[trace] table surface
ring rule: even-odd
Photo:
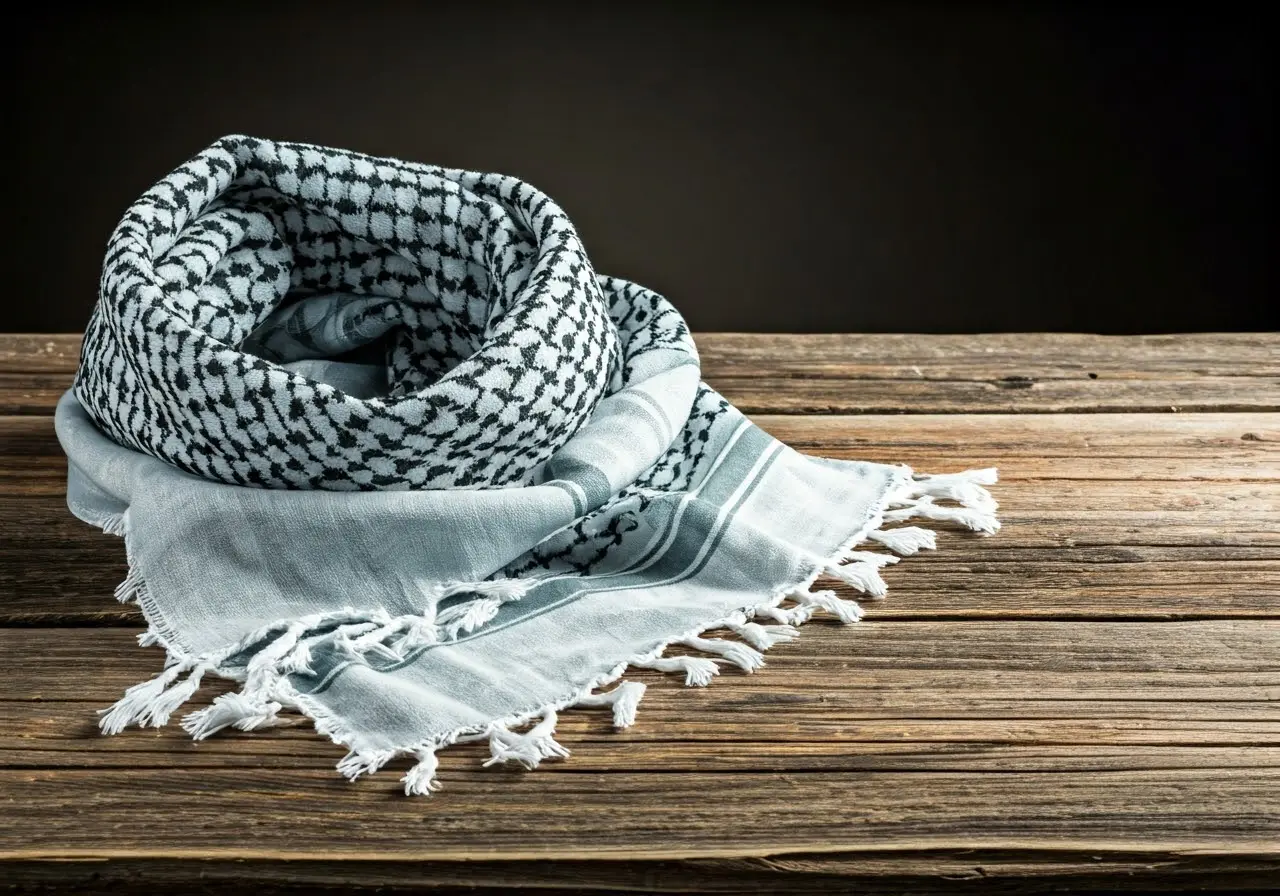
[[[77,335],[0,335],[0,878],[32,884],[134,888],[252,883],[257,893],[320,884],[366,887],[532,884],[572,891],[621,886],[652,892],[943,889],[957,880],[1027,887],[1259,886],[1280,880],[1280,335],[1228,334],[1134,337],[1029,334],[984,336],[702,334],[704,378],[776,437],[809,454],[910,464],[934,472],[998,465],[1003,531],[989,540],[946,532],[938,549],[885,570],[891,594],[853,628],[813,621],[753,676],[727,671],[708,689],[685,689],[666,675],[632,672],[650,687],[635,728],[615,733],[600,712],[566,711],[556,735],[574,755],[531,772],[480,766],[485,747],[467,744],[441,753],[441,794],[405,799],[392,769],[351,785],[333,771],[342,750],[303,726],[191,742],[177,726],[98,737],[94,712],[155,671],[159,653],[136,647],[140,616],[111,597],[126,568],[120,542],[74,520],[64,506],[65,462],[54,436],[51,409],[75,370]]]

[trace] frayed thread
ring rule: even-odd
[[[877,598],[885,596],[889,588],[879,573],[879,564],[862,560],[852,563],[830,564],[825,567],[826,574],[850,585],[860,591]]]
[[[161,726],[197,692],[207,671],[219,668],[229,657],[251,651],[241,692],[219,696],[209,707],[184,716],[183,726],[197,741],[230,726],[249,731],[279,723],[275,717],[282,707],[280,682],[288,674],[310,671],[312,641],[331,635],[335,647],[356,662],[367,663],[371,654],[390,661],[401,661],[410,649],[439,639],[442,632],[447,640],[474,629],[493,616],[489,608],[524,595],[532,583],[496,580],[476,583],[447,583],[435,587],[427,610],[421,615],[392,617],[383,610],[361,612],[349,607],[333,613],[315,614],[285,623],[274,623],[257,630],[229,647],[202,655],[181,657],[153,679],[131,687],[115,705],[99,712],[99,728],[106,734],[118,734],[131,724]],[[115,591],[118,600],[137,600],[147,586],[134,565]],[[455,615],[442,626],[436,618],[435,600],[473,592],[479,597],[451,609]],[[148,646],[165,643],[154,624],[138,636],[139,645]],[[181,683],[175,683],[183,671],[192,673]],[[321,635],[306,637],[319,629]]]
[[[763,604],[754,609],[755,615],[759,618],[769,619],[785,625],[796,626],[802,625],[810,620],[819,607],[812,605],[798,605],[786,608],[773,604]]]
[[[637,708],[646,690],[646,685],[639,682],[623,681],[609,692],[598,694],[587,694],[574,704],[575,708],[597,708],[612,707],[613,726],[618,729],[628,728],[635,723]]]
[[[187,714],[181,722],[182,728],[196,741],[202,740],[227,727],[234,727],[243,731],[252,731],[284,724],[278,715],[283,705],[277,701],[252,699],[241,693],[232,692],[218,696],[209,707]]]
[[[991,535],[1000,529],[1000,523],[993,513],[970,507],[955,507],[936,504],[933,497],[926,495],[915,500],[904,507],[885,511],[884,522],[900,522],[916,517],[956,523],[980,534]]]
[[[482,597],[457,606],[446,609],[439,614],[437,625],[438,630],[445,636],[439,640],[455,640],[461,635],[470,633],[491,621],[498,614],[503,602],[496,597]]]
[[[947,474],[917,474],[903,485],[900,493],[894,495],[889,508],[883,514],[883,523],[901,522],[916,517],[956,523],[981,534],[992,535],[1001,527],[995,515],[998,505],[991,493],[982,486],[994,484],[999,478],[994,467]],[[959,503],[959,507],[937,504],[936,499],[950,500]]]
[[[636,660],[630,663],[631,666],[667,673],[681,673],[685,675],[685,685],[689,687],[704,687],[710,684],[713,678],[719,674],[719,666],[714,660],[702,657],[688,656],[676,656],[672,657],[658,657]]]
[[[906,526],[889,529],[878,529],[868,533],[868,539],[876,542],[897,554],[905,556],[913,555],[921,550],[936,550],[936,533],[931,530],[914,526]]]
[[[790,597],[802,606],[811,607],[817,610],[822,610],[834,616],[843,624],[850,624],[858,622],[863,618],[863,612],[860,606],[854,601],[841,598],[834,591],[826,590],[815,591],[809,590],[801,590],[792,593]]]
[[[165,724],[174,709],[171,698],[166,700],[166,692],[181,674],[191,668],[190,664],[179,662],[170,665],[160,673],[151,679],[128,688],[123,697],[111,707],[99,711],[99,726],[104,734],[116,734],[135,722],[143,726]]]
[[[947,499],[988,514],[994,514],[999,505],[989,491],[981,486],[996,484],[999,475],[994,467],[947,474],[920,474],[916,476],[912,488],[912,496]]]
[[[765,665],[764,657],[760,652],[744,643],[719,639],[712,639],[694,636],[681,639],[679,643],[699,651],[721,657],[749,673],[756,671]]]
[[[755,649],[765,651],[780,643],[786,643],[799,637],[799,630],[790,624],[772,625],[765,625],[749,622],[730,622],[727,627]]]
[[[423,749],[415,752],[417,761],[401,779],[406,796],[427,795],[440,790],[442,786],[437,778],[439,762],[435,749]]]
[[[363,775],[373,774],[397,756],[398,751],[391,750],[358,751],[352,750],[338,762],[336,767],[337,771],[349,780],[353,782]]]
[[[491,757],[482,764],[487,767],[514,761],[530,770],[537,767],[543,760],[567,758],[571,753],[552,737],[559,717],[555,710],[547,710],[540,721],[525,733],[514,732],[502,725],[491,726],[489,735]]]
[[[136,567],[131,567],[128,571],[126,577],[114,588],[114,598],[121,603],[132,603],[137,601],[138,594],[143,585],[142,576]]]

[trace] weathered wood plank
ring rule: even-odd
[[[801,414],[822,415],[905,414],[1086,413],[1255,412],[1280,410],[1280,377],[1203,377],[1193,380],[1167,378],[1156,380],[1052,379],[1041,381],[1008,377],[987,381],[925,379],[833,378],[829,377],[740,375],[704,371],[705,381],[747,414]],[[16,415],[48,414],[71,382],[70,375],[60,373],[0,374],[0,413]]]
[[[573,751],[570,760],[538,768],[540,774],[576,774],[585,772],[922,771],[967,772],[971,773],[1156,770],[1187,768],[1280,768],[1280,737],[1254,729],[1255,740],[1245,742],[1232,725],[1225,742],[1212,741],[1207,728],[1170,726],[1164,734],[1186,741],[1175,745],[1127,740],[1115,736],[1116,723],[1069,726],[1045,722],[1042,733],[1060,736],[1076,731],[1077,742],[1033,742],[1029,733],[1020,739],[961,740],[893,739],[887,736],[888,726],[869,727],[865,739],[836,738],[786,739],[724,738],[633,738],[615,735],[602,720],[571,711],[563,714],[559,737]],[[103,738],[94,727],[95,711],[104,704],[81,702],[30,703],[0,702],[0,716],[10,732],[0,738],[0,769],[79,769],[102,768],[171,770],[175,775],[197,774],[204,768],[284,768],[331,771],[345,752],[314,733],[309,724],[246,735],[234,732],[196,744],[176,726],[129,736]],[[507,774],[480,766],[489,754],[483,745],[465,745],[450,749],[440,756],[442,781],[476,775]],[[394,791],[398,774],[372,778],[361,786]],[[994,732],[995,725],[990,720],[973,723],[973,734]],[[898,720],[898,728],[912,734],[913,720]],[[1088,738],[1093,729],[1112,735],[1099,741]],[[660,724],[646,713],[643,725]],[[1139,719],[1127,726],[1137,732]]]
[[[747,414],[855,415],[896,413],[905,414],[1151,413],[1275,411],[1280,408],[1280,377],[1204,377],[1193,380],[1170,378],[1154,380],[1066,379],[1035,380],[1007,375],[993,381],[921,379],[846,379],[749,375],[743,376],[707,373],[705,381]],[[30,396],[23,412],[36,412],[49,393],[33,392],[21,393]]]
[[[951,715],[921,699],[890,711],[860,707],[871,698],[887,703],[916,687],[908,682],[894,694],[835,688],[821,694],[793,691],[783,679],[768,700],[745,701],[738,682],[717,682],[723,692],[708,698],[668,692],[675,689],[638,672],[628,677],[651,684],[636,732],[614,732],[600,713],[565,711],[557,735],[574,756],[565,764],[547,764],[547,773],[594,771],[925,770],[972,772],[1155,769],[1194,767],[1280,767],[1280,722],[1262,701],[1221,703],[1204,699],[1184,714],[1173,701],[1076,701],[1064,707],[1045,702],[970,698],[957,694]],[[201,743],[192,742],[176,724],[157,731],[134,731],[107,739],[96,730],[97,711],[109,705],[119,692],[99,701],[1,701],[0,768],[168,768],[181,775],[206,767],[284,767],[330,770],[345,752],[319,736],[300,718],[296,726],[249,734],[230,732]],[[449,749],[441,756],[443,774],[506,774],[480,768],[488,747],[469,745]],[[395,779],[383,776],[363,786],[394,789]],[[745,712],[770,714],[760,725],[745,720]],[[207,704],[207,697],[191,703],[194,710]],[[939,691],[932,699],[939,705],[946,694]]]
[[[0,337],[0,412],[28,415],[0,420],[0,626],[0,671],[0,796],[22,837],[0,826],[1,873],[13,880],[195,886],[204,878],[243,886],[350,881],[361,886],[532,882],[571,889],[616,883],[619,868],[643,891],[923,889],[947,874],[1047,888],[1132,874],[1143,885],[1267,881],[1280,871],[1280,622],[1280,414],[1280,385],[1280,340],[1259,334],[1186,336],[777,337],[715,333],[699,338],[707,379],[794,448],[830,456],[910,463],[925,471],[999,465],[1003,532],[990,540],[947,534],[940,549],[886,571],[892,595],[857,628],[811,622],[800,641],[771,650],[768,668],[752,677],[728,669],[708,690],[687,689],[649,671],[631,674],[651,686],[635,729],[614,733],[600,712],[566,711],[558,731],[575,756],[532,774],[478,767],[478,744],[442,753],[446,791],[431,802],[399,799],[393,770],[351,787],[331,772],[340,751],[305,726],[190,743],[176,727],[100,739],[93,712],[159,667],[160,653],[134,647],[137,617],[108,598],[124,567],[119,543],[71,520],[62,503],[66,472],[47,413],[76,365],[76,337]],[[113,623],[117,628],[33,628],[39,621]],[[798,417],[794,412],[880,412],[896,416]],[[194,704],[206,703],[224,684],[208,686]],[[61,860],[91,857],[93,872]]]
[[[1204,620],[1157,623],[1102,621],[917,621],[880,624],[873,621],[851,626],[828,624],[817,617],[803,628],[805,637],[769,651],[770,664],[807,656],[810,662],[821,660],[832,674],[870,675],[870,670],[950,670],[976,676],[978,681],[990,670],[1040,672],[1062,675],[1076,672],[1229,674],[1233,677],[1280,674],[1280,620]],[[163,654],[158,648],[139,650],[130,629],[86,628],[0,628],[0,652],[9,661],[0,666],[0,701],[21,693],[23,699],[84,699],[84,688],[106,682],[107,669],[143,656],[144,667],[127,667],[125,681],[141,669],[158,667]],[[35,669],[51,669],[50,676],[41,679],[46,686],[60,679],[52,670],[77,683],[80,690],[70,694],[33,693],[22,678]],[[78,670],[87,665],[102,672],[89,684]]]
[[[814,688],[856,689],[860,694],[885,688],[898,700],[907,681],[917,681],[927,689],[959,690],[985,697],[1064,699],[1073,692],[1085,699],[1199,700],[1253,701],[1280,699],[1280,624],[1274,620],[1207,620],[1158,623],[1025,621],[865,622],[851,628],[816,619],[805,625],[801,639],[772,649],[768,655],[768,672],[754,678],[729,669],[715,681],[770,694],[775,684],[798,686],[812,675]],[[0,670],[0,700],[111,700],[124,688],[158,669],[163,657],[159,648],[139,649],[134,638],[141,628],[0,628],[0,651],[8,660]],[[715,689],[678,691],[704,701]],[[84,668],[93,668],[94,676],[84,677]]]
[[[78,364],[82,337],[80,333],[37,334],[27,333],[0,333],[0,370],[9,373],[40,373],[73,374]]]
[[[177,775],[165,770],[0,770],[0,785],[10,817],[23,818],[24,838],[0,845],[0,858],[104,857],[351,858],[442,860],[487,859],[655,859],[764,856],[789,852],[847,853],[883,849],[1021,849],[1052,843],[1056,849],[1275,852],[1280,810],[1280,768],[1228,768],[1101,772],[1010,772],[988,775],[943,772],[683,773],[478,774],[460,778],[430,804],[392,797],[384,787],[353,787],[332,773],[287,769],[204,769],[197,775]],[[181,806],[179,822],[155,806]]]
[[[1169,415],[961,415],[837,417],[760,415],[753,422],[798,451],[827,456],[887,463],[906,463],[929,472],[998,465],[1003,480],[1158,480],[1280,481],[1280,414],[1237,414]],[[65,494],[66,465],[48,416],[0,416],[0,488],[11,494]]]
[[[998,465],[1004,480],[1048,479],[1219,480],[1277,480],[1280,476],[1280,415],[1243,414],[1131,415],[975,415],[900,417],[800,417],[757,415],[752,420],[796,450],[833,457],[908,464],[926,471]]]
[[[768,375],[799,375],[844,378],[854,376],[891,376],[899,378],[922,378],[922,370],[950,379],[991,379],[1012,367],[1031,379],[1088,378],[1089,373],[1107,373],[1118,378],[1159,379],[1171,371],[1185,377],[1250,376],[1280,376],[1280,333],[1210,333],[1116,336],[1076,333],[929,334],[781,334],[721,332],[695,334],[704,368],[724,373],[762,372]],[[78,346],[78,339],[72,335],[66,339]],[[75,351],[66,355],[74,363]]]
[[[1005,619],[1205,618],[1280,617],[1280,559],[1235,559],[1231,549],[1193,548],[1164,552],[1166,560],[1142,559],[1142,550],[1126,549],[1129,557],[1113,562],[1084,550],[1027,549],[1021,558],[1013,548],[1001,548],[991,560],[983,556],[987,546],[966,544],[967,533],[948,534],[936,555],[917,555],[882,573],[891,590],[886,601],[870,601],[838,582],[822,581],[844,595],[862,600],[870,618],[883,620],[990,618]],[[116,604],[111,593],[126,571],[121,542],[90,530],[91,547],[68,551],[82,539],[70,540],[66,547],[0,549],[0,625],[67,624],[134,624],[141,619],[134,607]]]
[[[1028,622],[865,623],[855,628],[810,623],[799,641],[773,648],[764,671],[751,677],[728,669],[707,690],[682,688],[672,677],[634,669],[627,676],[650,685],[637,727],[616,733],[599,712],[565,712],[558,733],[570,749],[596,751],[599,768],[672,770],[677,767],[788,768],[793,755],[807,756],[820,767],[874,768],[883,759],[899,769],[921,757],[897,749],[915,745],[930,768],[939,760],[978,770],[995,758],[1002,768],[1026,769],[1015,756],[998,754],[1005,746],[1033,749],[1023,760],[1085,762],[1094,748],[1129,746],[1128,768],[1163,761],[1145,749],[1175,747],[1263,747],[1256,765],[1270,764],[1280,752],[1280,622],[1231,620],[1156,624]],[[7,659],[0,682],[0,765],[114,766],[117,753],[148,752],[147,766],[223,765],[229,756],[257,756],[272,764],[313,768],[336,762],[335,748],[312,735],[308,726],[218,738],[195,746],[175,726],[158,732],[134,730],[110,739],[97,736],[96,711],[160,667],[160,651],[137,649],[133,630],[113,629],[0,629],[0,651]],[[204,688],[192,706],[201,706],[232,685],[220,682]],[[1035,754],[1046,747],[1081,747],[1083,754]],[[941,758],[935,751],[946,744],[957,750]],[[877,745],[895,745],[887,760]]]
[[[1204,334],[1169,336],[1106,337],[1080,334],[1000,334],[965,336],[858,334],[804,335],[708,333],[697,336],[705,379],[747,413],[994,413],[1272,411],[1280,409],[1280,336],[1273,334]],[[46,414],[69,383],[78,359],[79,336],[75,334],[0,335],[0,414]]]
[[[1170,369],[1191,376],[1280,376],[1280,333],[1201,333],[1117,336],[1075,333],[909,334],[792,334],[711,332],[695,334],[704,367],[728,373],[761,368],[777,373],[845,376],[851,371],[867,375],[887,371],[897,377],[920,376],[915,368],[926,364],[943,376],[960,377],[978,371],[990,375],[1013,363],[1037,378],[1070,377],[1106,370],[1136,378],[1153,378]],[[0,368],[16,372],[73,372],[78,362],[81,338],[79,333],[51,334],[0,334]]]
[[[173,860],[136,858],[23,861],[6,864],[12,882],[39,890],[52,885],[78,893],[108,893],[120,896],[169,892],[219,895],[234,889],[247,889],[258,896],[304,896],[328,890],[390,892],[429,890],[433,892],[503,892],[522,887],[544,894],[619,892],[749,894],[774,893],[952,893],[972,887],[1034,893],[1194,890],[1235,893],[1269,889],[1280,869],[1280,859],[1263,856],[1056,850],[1047,855],[1036,851],[951,850],[883,851],[847,855],[803,853],[773,854],[766,858],[664,860],[660,862],[601,860],[424,862],[369,859],[353,862],[338,860],[239,860],[229,862],[192,857]]]
[[[1275,413],[1193,413],[1161,416],[1124,413],[1045,415],[961,415],[840,417],[763,415],[752,417],[756,424],[800,452],[884,463],[906,463],[929,473],[997,465],[1004,480],[1246,480],[1253,481],[1280,480],[1280,416]],[[50,416],[0,416],[0,488],[15,494],[65,494],[67,467]]]

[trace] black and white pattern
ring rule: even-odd
[[[261,487],[345,490],[496,487],[519,483],[578,431],[603,396],[626,385],[630,363],[654,347],[694,351],[680,315],[661,297],[625,281],[597,277],[567,216],[548,196],[515,178],[434,167],[310,146],[228,136],[175,170],[128,209],[109,242],[97,309],[87,329],[75,395],[111,438],[206,478]],[[386,367],[386,394],[363,400],[289,370],[283,362],[335,356],[345,350],[373,352]]]
[[[877,598],[886,592],[879,570],[902,556],[935,546],[932,530],[898,524],[921,518],[995,532],[994,469],[922,477],[906,467],[807,457],[757,428],[701,380],[697,354],[683,319],[665,299],[635,284],[596,275],[568,218],[546,195],[511,177],[451,170],[302,145],[229,136],[171,173],[129,209],[111,239],[75,385],[58,403],[54,425],[68,458],[68,506],[79,518],[124,538],[129,571],[115,596],[138,604],[150,627],[142,640],[166,648],[166,666],[100,715],[104,732],[163,723],[215,673],[243,683],[182,720],[192,737],[270,726],[285,707],[310,715],[319,731],[351,749],[337,769],[354,779],[403,754],[416,759],[403,781],[407,794],[435,790],[436,750],[462,740],[489,739],[490,760],[530,766],[568,754],[553,738],[557,712],[569,706],[610,707],[617,727],[631,725],[645,685],[630,681],[598,694],[630,665],[680,674],[688,686],[706,686],[726,663],[750,672],[763,666],[762,651],[796,637],[796,626],[820,610],[847,624],[862,617],[857,603],[814,585],[823,573]],[[725,629],[740,640],[704,637]]]

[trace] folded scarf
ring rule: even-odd
[[[596,274],[568,217],[547,195],[514,178],[240,136],[223,138],[168,175],[130,207],[111,236],[74,386],[58,403],[55,427],[69,459],[68,505],[79,518],[123,538],[130,569],[115,595],[139,605],[149,626],[139,641],[166,649],[165,669],[101,714],[103,731],[166,723],[211,673],[243,683],[181,722],[197,740],[229,726],[249,730],[281,723],[283,709],[298,710],[348,752],[337,769],[353,779],[407,753],[418,760],[402,780],[409,794],[435,790],[436,750],[457,741],[488,740],[492,763],[536,764],[568,753],[553,737],[557,711],[572,706],[609,707],[618,728],[632,724],[644,685],[619,680],[629,665],[679,674],[688,685],[705,686],[726,664],[750,672],[763,665],[761,651],[797,636],[796,626],[820,611],[848,624],[863,615],[857,603],[813,586],[824,574],[876,598],[886,591],[878,568],[936,542],[932,530],[899,525],[913,518],[948,521],[982,533],[995,532],[994,469],[925,477],[905,467],[803,456],[763,432],[701,381],[698,355],[683,319],[664,298],[632,283]]]

